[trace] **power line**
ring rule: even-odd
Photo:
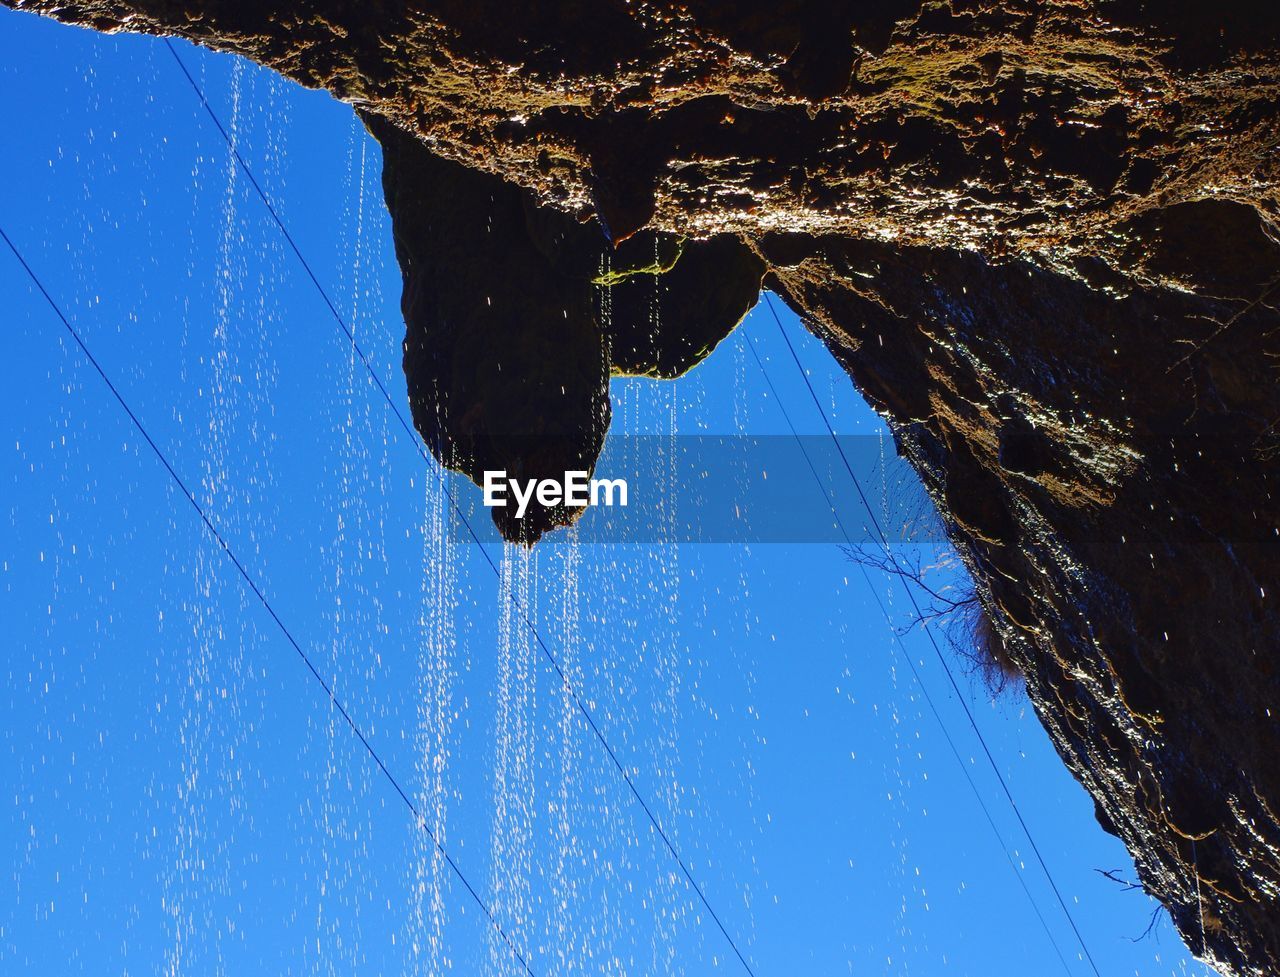
[[[299,247],[210,104],[203,90],[188,70],[169,38],[161,38],[169,51],[274,222],[279,229],[401,427],[426,463],[431,466],[433,460],[420,439],[398,408],[376,369],[359,344],[353,332],[326,292]],[[677,864],[683,876],[750,977],[757,976],[662,826],[571,683],[560,662],[541,635],[532,618],[513,590],[506,588],[508,595],[550,666],[638,804],[665,847]],[[441,484],[449,503],[502,586],[501,573],[442,477]]]
[[[138,417],[95,357],[78,331],[71,323],[4,229],[0,226],[0,235],[49,306],[61,322],[185,498],[195,510],[205,527],[284,636],[362,746],[413,816],[416,826],[426,834],[454,874],[461,882],[515,957],[528,977],[536,977],[526,960],[488,906],[427,824],[426,820],[331,687],[321,675],[306,652],[279,615],[263,591]]]
[[[1088,962],[1096,977],[1101,977],[1099,970],[1055,880],[1052,875],[1003,775],[998,767],[972,712],[931,630],[926,627],[924,631],[957,697],[1010,806],[1013,811]],[[828,417],[788,336],[769,293],[765,293],[765,299],[784,341],[852,481],[859,497],[875,529],[877,538],[888,560],[897,568],[897,563],[882,529]],[[904,589],[917,616],[922,619],[924,615],[909,585],[905,585]]]
[[[893,626],[892,620],[864,565],[857,561],[858,569],[864,581],[889,629],[901,658],[905,661],[940,729],[948,746],[977,801],[1005,858],[1054,950],[1064,970],[1070,977],[1071,971],[1035,899],[1014,862],[1006,844],[951,735],[901,636]],[[851,535],[846,528],[835,503],[828,492],[759,354],[753,337],[744,329],[750,351],[779,409],[836,521],[841,533],[850,547],[854,546]]]

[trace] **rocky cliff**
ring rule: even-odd
[[[244,3],[231,0],[0,0],[98,30],[174,35],[248,57],[353,104],[385,148],[385,182],[405,284],[406,369],[416,425],[438,458],[471,474],[494,463],[532,473],[594,459],[607,426],[610,372],[676,376],[706,354],[750,307],[762,278],[804,316],[891,426],[938,504],[984,603],[1062,757],[1095,798],[1100,822],[1129,845],[1146,887],[1164,902],[1189,947],[1229,975],[1280,973],[1280,681],[1276,660],[1280,623],[1280,231],[1280,6],[1272,3],[1108,0],[888,0],[878,5],[639,0]],[[574,514],[552,511],[506,533],[530,539]],[[661,334],[650,328],[653,303],[664,302]]]

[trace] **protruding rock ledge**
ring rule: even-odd
[[[1189,946],[1230,976],[1280,974],[1280,674],[1275,661],[1280,640],[1280,311],[1280,4],[1113,0],[900,0],[855,8],[788,0],[777,3],[452,0],[395,6],[320,0],[304,8],[212,0],[0,0],[79,25],[175,36],[246,56],[358,106],[387,148],[388,198],[405,276],[406,364],[415,421],[437,457],[472,474],[489,464],[533,473],[595,458],[608,423],[607,379],[614,370],[668,377],[697,360],[740,316],[762,255],[770,282],[807,318],[893,428],[942,511],[987,609],[1061,755],[1095,799],[1100,822],[1123,839]],[[706,298],[705,315],[665,307],[656,338],[639,315],[655,282]],[[621,278],[612,321],[601,316],[592,290],[608,229]],[[521,448],[513,435],[535,431],[560,444],[548,454]],[[517,535],[530,539],[573,514],[553,511]],[[679,262],[657,277],[677,239],[687,241]]]

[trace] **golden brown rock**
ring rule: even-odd
[[[417,425],[441,457],[487,450],[464,432],[466,415],[490,433],[534,416],[588,460],[604,431],[609,339],[582,280],[548,243],[588,225],[625,249],[645,230],[699,240],[732,235],[766,262],[769,282],[810,321],[864,393],[885,414],[943,513],[989,613],[1062,757],[1095,798],[1100,821],[1129,845],[1146,887],[1164,902],[1188,945],[1228,975],[1280,973],[1280,675],[1275,664],[1280,627],[1280,383],[1280,235],[1280,4],[1121,0],[962,0],[851,5],[610,0],[246,3],[229,0],[2,0],[12,6],[100,29],[175,35],[248,57],[357,106],[388,145],[412,136],[438,158],[473,170],[476,190],[520,199],[504,212],[525,237],[506,250],[467,241],[573,319],[566,332],[511,308],[502,323],[475,314],[486,264],[457,256],[458,283],[420,264],[408,198],[388,192],[406,281],[407,366]],[[619,340],[631,371],[704,347],[682,330],[671,347]],[[503,336],[502,370],[524,378],[495,386],[484,336]],[[566,409],[548,407],[547,390],[576,377]],[[711,335],[731,326],[738,298],[723,302]],[[564,221],[529,219],[530,208],[563,211]]]

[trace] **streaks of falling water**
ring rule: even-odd
[[[555,972],[566,977],[574,972],[589,947],[575,944],[575,917],[581,910],[581,875],[586,864],[580,832],[573,816],[575,801],[583,787],[580,769],[582,754],[579,738],[579,718],[570,691],[581,687],[580,644],[580,593],[581,545],[576,527],[570,529],[567,541],[559,550],[561,557],[560,574],[559,639],[562,666],[567,680],[557,690],[555,720],[558,743],[557,765],[554,771],[553,799],[549,807],[551,814],[551,849],[554,860],[550,882],[551,903],[550,940],[557,964]]]
[[[333,624],[329,678],[336,693],[364,715],[377,716],[374,704],[360,700],[378,682],[378,650],[385,633],[378,587],[388,571],[384,517],[370,502],[387,496],[387,438],[380,405],[375,403],[352,344],[344,347],[343,373],[334,422],[341,446],[332,548]],[[320,878],[316,893],[316,973],[341,974],[356,972],[364,961],[364,911],[373,894],[369,866],[371,771],[352,751],[350,739],[335,709],[325,711],[325,766],[320,805]],[[358,342],[368,327],[369,310],[378,308],[375,283],[365,281],[374,245],[366,231],[366,201],[368,193],[368,138],[353,116],[349,130],[346,185],[346,210],[341,227],[346,274],[342,286],[349,296],[346,318]]]
[[[574,883],[561,882],[557,894],[576,896],[576,904],[565,908],[567,913],[587,913],[580,921],[577,940],[563,950],[583,973],[610,975],[624,973],[619,947],[629,928],[620,917],[620,894],[627,886],[628,841],[617,828],[621,799],[608,778],[593,761],[597,754],[572,703],[562,698],[561,728],[562,734],[560,789],[563,800],[562,830],[569,838],[556,865],[575,877]],[[627,669],[629,644],[621,635],[600,641],[583,633],[581,599],[587,591],[592,594],[587,612],[593,632],[610,615],[606,608],[616,600],[626,566],[617,564],[619,576],[600,579],[586,566],[579,540],[574,536],[566,566],[566,588],[579,595],[572,622],[564,626],[572,648],[571,682],[588,698],[598,689],[606,694],[600,706],[605,725],[618,727],[617,718],[634,699]],[[612,436],[634,434],[638,429],[636,398],[629,396],[630,381],[612,384]],[[603,330],[610,331],[613,309],[610,290],[601,289],[600,304]],[[634,470],[638,456],[629,442],[621,460],[628,470]],[[611,262],[607,251],[601,261],[602,274],[610,271]]]
[[[660,815],[677,846],[681,835],[677,818],[680,807],[680,789],[678,781],[681,665],[679,606],[679,548],[674,541],[677,528],[677,487],[676,459],[678,430],[679,390],[673,381],[655,386],[658,427],[665,435],[657,461],[655,484],[664,538],[648,551],[653,570],[646,574],[655,608],[651,618],[658,626],[650,644],[653,714],[656,723],[653,756],[653,776]],[[651,896],[654,918],[651,947],[653,973],[676,974],[675,945],[680,918],[683,914],[682,883],[674,867],[667,861],[655,878]],[[655,276],[651,312],[654,336],[661,340],[661,305],[665,285],[661,276]]]
[[[493,906],[517,945],[528,946],[529,920],[533,906],[531,887],[536,784],[534,761],[536,726],[534,686],[534,644],[524,616],[537,621],[536,593],[537,557],[534,549],[507,543],[503,550],[500,571],[500,608],[493,772],[493,807],[491,833],[491,890]],[[495,975],[513,973],[514,961],[506,943],[491,929],[488,936],[488,972]]]
[[[457,573],[454,535],[450,524],[452,513],[439,480],[429,477],[426,484],[421,579],[421,611],[419,617],[418,717],[416,759],[419,784],[418,806],[430,837],[423,830],[416,833],[412,873],[408,947],[411,955],[411,973],[436,977],[452,968],[445,940],[447,918],[445,892],[447,867],[436,843],[447,848],[448,767],[452,740],[452,709]]]
[[[590,618],[592,638],[578,637],[580,662],[590,664],[588,675],[580,663],[575,680],[601,698],[596,707],[605,726],[618,732],[616,745],[634,763],[655,814],[677,841],[680,790],[677,771],[682,655],[678,613],[679,559],[671,539],[656,539],[628,554],[612,553],[604,564],[592,563]],[[578,852],[591,852],[592,858],[578,858],[582,878],[576,885],[562,884],[590,911],[580,955],[584,969],[598,973],[679,973],[675,948],[681,921],[688,908],[684,886],[665,857],[635,834],[630,803],[619,783],[571,748],[570,755],[582,763],[575,779],[582,786],[563,795]],[[674,384],[627,378],[613,383],[614,435],[625,438],[618,455],[628,471],[643,475],[668,534],[675,529],[676,438],[681,404]],[[654,277],[648,325],[656,346],[662,330],[660,305],[662,282]],[[581,564],[566,563],[576,576],[568,589],[577,592]],[[601,304],[605,317],[611,311],[606,297]],[[564,778],[575,776],[565,763]]]
[[[234,711],[240,692],[238,677],[244,650],[241,629],[234,643],[228,640],[225,605],[237,603],[239,593],[224,585],[220,551],[203,537],[197,549],[194,599],[186,605],[193,641],[183,693],[180,739],[183,750],[180,781],[175,802],[175,857],[165,880],[165,907],[170,918],[171,940],[165,965],[166,974],[177,975],[196,969],[216,974],[223,973],[223,939],[229,928],[214,924],[215,905],[230,894],[225,855],[228,833],[218,825],[219,810],[238,808],[234,759],[238,743],[236,715],[225,721],[225,707]],[[230,149],[222,162],[224,174],[215,285],[215,312],[208,374],[201,382],[208,407],[203,432],[198,492],[203,505],[213,512],[231,512],[227,457],[236,422],[238,363],[231,333],[233,306],[243,282],[243,259],[236,249],[238,172]],[[243,68],[238,61],[232,71],[229,132],[233,148],[239,138]],[[219,717],[224,717],[223,735],[219,737]]]
[[[900,896],[895,915],[896,934],[899,939],[898,964],[903,974],[908,974],[913,956],[910,893],[914,891],[923,903],[925,892],[918,870],[911,872],[910,832],[906,828],[911,818],[909,799],[912,794],[911,775],[903,759],[919,745],[905,742],[903,702],[914,702],[913,686],[902,681],[897,657],[891,648],[884,658],[889,667],[891,693],[887,706],[893,739],[892,775],[886,770],[885,779],[896,786],[888,798],[897,808],[897,830],[890,835],[889,844],[896,854],[894,871],[898,879],[897,890]],[[878,436],[881,525],[890,525],[891,494],[900,490],[900,486],[890,486],[888,460],[884,431],[880,430]],[[892,580],[887,580],[885,587],[886,608],[893,614],[895,591]],[[918,742],[920,724],[918,715],[909,722],[914,738]]]

